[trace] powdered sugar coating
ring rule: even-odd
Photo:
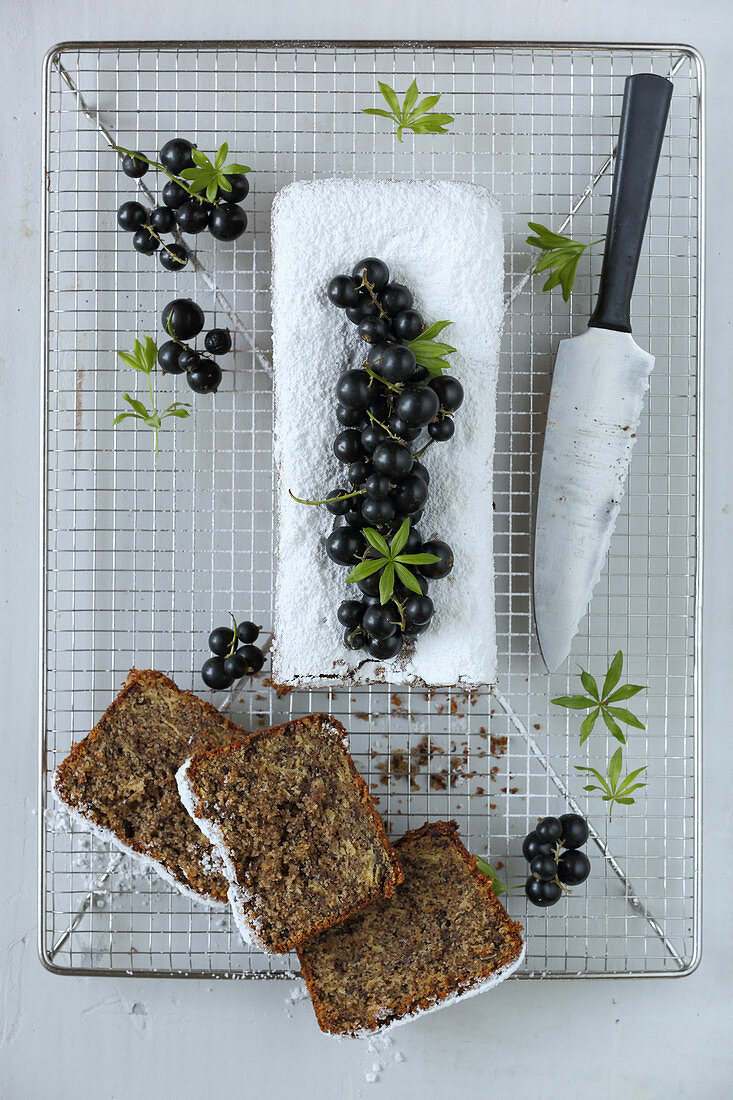
[[[291,184],[278,193],[273,208],[273,356],[275,380],[275,454],[279,476],[278,537],[273,674],[277,683],[312,687],[348,677],[357,682],[377,682],[477,685],[494,682],[496,675],[492,537],[492,475],[497,364],[502,317],[503,244],[498,203],[486,189],[469,183],[332,179]],[[333,275],[348,271],[365,255],[378,255],[389,264],[392,279],[408,284],[427,322],[446,319],[455,322],[443,335],[459,350],[451,357],[451,370],[463,383],[467,398],[456,416],[456,432],[450,443],[433,445],[423,459],[431,472],[430,496],[419,528],[425,538],[434,534],[452,544],[456,562],[452,574],[430,588],[436,607],[434,622],[411,652],[384,663],[364,662],[364,654],[346,651],[335,612],[340,602],[353,594],[345,582],[346,571],[326,558],[325,540],[334,523],[326,510],[296,504],[287,491],[312,499],[347,480],[331,449],[337,430],[332,389],[341,370],[357,364],[366,350],[353,325],[327,300],[326,287]]]

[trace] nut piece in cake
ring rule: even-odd
[[[178,773],[179,788],[184,805],[221,854],[231,885],[229,896],[233,912],[244,938],[272,954],[284,953],[315,934],[345,919],[379,897],[390,896],[403,876],[364,781],[357,772],[344,742],[346,735],[342,725],[325,715],[308,715],[192,758]]]
[[[483,991],[503,980],[520,964],[524,951],[520,925],[511,920],[494,894],[490,884],[459,839],[455,822],[437,821],[405,835],[395,845],[405,879],[389,900],[380,900],[342,924],[311,939],[297,950],[320,1027],[326,1033],[356,1036],[373,1033],[459,999]]]
[[[227,884],[213,849],[181,805],[175,778],[178,768],[193,751],[218,746],[243,733],[212,707],[156,671],[140,671],[132,669],[123,689],[88,736],[74,747],[57,770],[55,795],[92,829],[150,863],[165,878],[183,892],[202,902],[226,904]]]

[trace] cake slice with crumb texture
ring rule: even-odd
[[[196,755],[179,770],[178,781],[182,802],[221,855],[230,883],[229,896],[234,916],[244,938],[272,954],[283,954],[313,935],[336,924],[380,897],[389,897],[403,876],[365,783],[356,770],[345,743],[347,734],[339,721],[324,715],[311,714],[251,735],[229,746]]]
[[[394,845],[405,877],[391,898],[378,901],[345,922],[313,938],[297,950],[320,1028],[327,1033],[359,1037],[377,1032],[495,986],[519,966],[524,954],[521,925],[511,920],[495,896],[491,886],[459,839],[456,822],[436,821],[407,834]]]

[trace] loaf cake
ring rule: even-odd
[[[405,879],[390,899],[378,901],[340,925],[310,939],[297,950],[302,970],[321,1030],[337,1035],[362,1036],[387,1029],[424,1013],[491,988],[510,975],[520,965],[524,952],[520,925],[510,919],[493,892],[489,879],[478,870],[476,862],[460,841],[455,822],[436,821],[406,835],[395,844]]]
[[[180,765],[195,751],[220,745],[244,732],[192,693],[179,690],[173,681],[158,672],[131,670],[123,689],[88,736],[74,747],[56,771],[55,792],[60,801],[86,826],[147,863],[185,895],[212,905],[227,905],[227,883],[215,851],[181,805],[175,777]]]
[[[283,954],[317,932],[330,927],[381,896],[390,896],[403,876],[364,781],[357,772],[347,748],[344,726],[328,716],[311,714],[192,757],[177,773],[181,800],[198,825],[216,847],[230,881],[229,898],[236,922],[245,940],[272,954]]]
[[[276,195],[272,216],[272,296],[275,409],[275,455],[279,491],[274,620],[273,677],[278,684],[300,687],[324,686],[340,680],[473,686],[495,682],[496,662],[492,536],[492,475],[497,368],[502,312],[503,252],[500,210],[487,189],[470,183],[379,180],[328,179],[290,184]],[[326,510],[295,503],[288,494],[315,500],[345,479],[331,448],[336,431],[334,385],[340,373],[365,358],[367,347],[343,314],[330,303],[325,290],[331,278],[370,254],[386,261],[394,280],[407,284],[415,295],[415,306],[429,323],[440,320],[454,322],[442,336],[458,349],[450,358],[451,370],[464,386],[466,397],[452,441],[431,447],[423,459],[430,472],[430,495],[419,527],[427,539],[435,535],[451,544],[456,561],[452,574],[435,586],[435,619],[413,647],[389,661],[377,662],[345,648],[335,613],[339,603],[355,594],[342,569],[327,558],[324,545],[335,521]]]

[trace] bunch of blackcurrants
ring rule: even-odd
[[[388,542],[408,520],[409,535],[401,551],[403,556],[430,555],[436,560],[408,566],[416,587],[411,587],[402,561],[395,566],[396,576],[388,602],[380,594],[381,572],[374,572],[356,582],[362,598],[345,600],[337,610],[347,648],[366,651],[369,657],[381,660],[394,658],[404,645],[428,629],[435,609],[428,593],[429,581],[447,576],[453,566],[453,552],[448,544],[434,537],[424,542],[418,527],[428,497],[430,474],[419,458],[430,442],[447,440],[454,434],[453,415],[463,401],[463,387],[455,377],[431,372],[417,362],[415,352],[407,345],[424,331],[423,317],[413,308],[413,295],[405,285],[390,281],[389,269],[383,261],[373,256],[359,261],[351,275],[337,275],[327,286],[330,302],[343,309],[369,347],[362,366],[343,371],[336,383],[336,417],[341,427],[332,446],[337,459],[344,464],[350,488],[338,486],[326,495],[325,506],[334,516],[343,517],[344,523],[333,530],[326,542],[327,555],[337,564],[350,567],[378,554],[364,529],[372,529]],[[412,450],[425,428],[430,438],[425,447]]]
[[[213,656],[207,659],[201,669],[201,676],[206,686],[213,690],[225,690],[245,676],[254,675],[260,672],[264,664],[265,658],[261,649],[255,644],[261,628],[249,621],[237,624],[233,616],[233,628],[224,626],[215,628],[209,635],[208,644]]]
[[[569,813],[558,817],[549,816],[540,820],[536,828],[527,835],[522,846],[523,855],[529,863],[530,873],[525,885],[526,896],[536,906],[547,907],[556,903],[568,887],[582,884],[588,877],[591,865],[587,855],[579,850],[588,840],[589,833],[587,823],[580,815]]]
[[[214,200],[192,194],[180,174],[195,165],[192,154],[195,145],[186,138],[175,137],[165,143],[159,153],[159,163],[169,177],[161,192],[162,203],[149,212],[139,201],[130,200],[123,203],[116,214],[119,228],[133,233],[132,243],[135,250],[143,254],[152,254],[159,250],[161,266],[169,271],[179,270],[188,263],[189,253],[181,241],[165,242],[162,235],[176,233],[197,234],[207,229],[215,239],[226,242],[237,239],[246,229],[247,217],[240,205],[250,191],[247,174],[233,173],[226,175],[232,189],[227,191],[220,188]],[[122,159],[122,169],[127,176],[134,179],[142,178],[151,167],[158,169],[158,164],[139,154],[126,153]]]
[[[222,379],[222,370],[214,360],[204,356],[187,342],[200,334],[204,327],[205,317],[203,310],[190,299],[176,299],[167,304],[162,313],[162,327],[170,338],[159,347],[157,359],[163,373],[174,374],[186,373],[188,385],[195,393],[206,394],[216,392]],[[211,355],[218,356],[226,354],[232,350],[232,337],[228,329],[215,328],[207,332],[204,341],[205,350]]]

